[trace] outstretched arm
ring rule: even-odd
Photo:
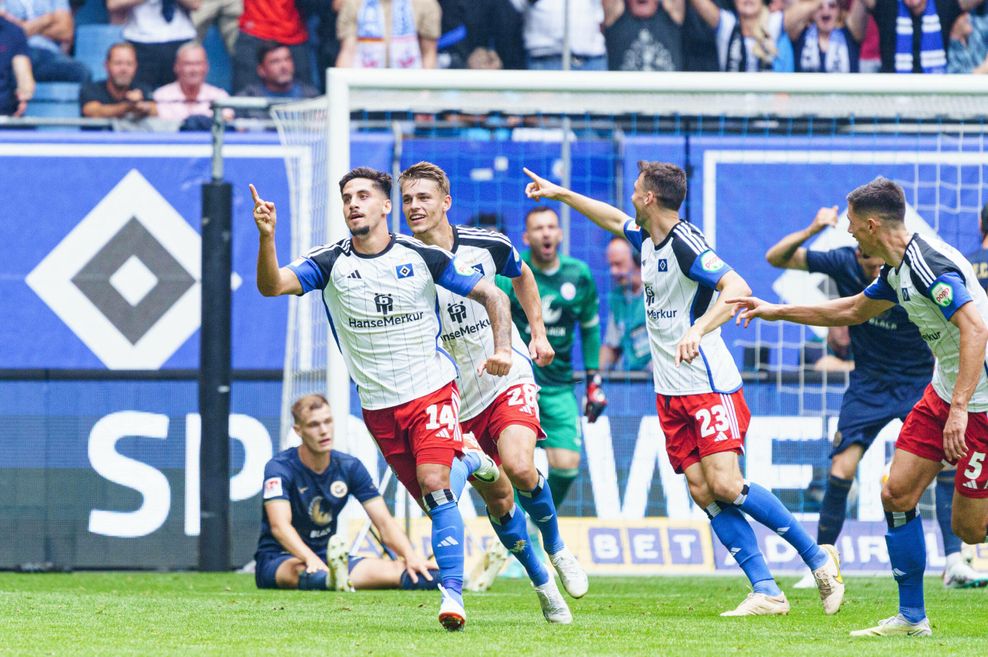
[[[380,534],[383,543],[404,559],[407,571],[413,582],[417,583],[419,574],[431,581],[428,564],[421,556],[416,553],[407,537],[389,511],[385,503],[381,497],[375,497],[362,504],[368,516]]]
[[[765,255],[766,260],[775,267],[799,270],[808,270],[807,250],[801,246],[808,240],[826,228],[835,226],[837,222],[837,205],[829,208],[821,208],[809,226],[786,236],[768,250]]]
[[[510,371],[511,363],[511,327],[510,302],[507,296],[491,282],[481,279],[467,296],[472,299],[484,305],[491,323],[491,329],[494,339],[494,348],[495,352],[479,369],[479,373],[486,370],[490,374],[497,376],[504,376]]]
[[[719,293],[717,300],[710,306],[704,314],[697,318],[684,335],[677,346],[675,363],[677,367],[682,362],[690,362],[699,355],[699,347],[703,336],[718,328],[728,321],[733,313],[733,309],[727,300],[736,297],[743,297],[751,294],[751,289],[743,278],[734,271],[730,271],[723,275],[717,285],[717,289]]]
[[[967,453],[967,446],[964,438],[968,420],[968,404],[979,382],[985,359],[985,349],[988,342],[988,329],[972,303],[968,302],[959,308],[952,316],[950,320],[960,331],[959,351],[960,359],[957,377],[951,400],[948,418],[943,431],[944,448],[947,458],[953,461],[961,458]]]
[[[274,202],[262,201],[254,185],[249,184],[254,203],[253,216],[259,232],[259,245],[256,276],[258,290],[265,296],[275,296],[289,294],[301,294],[303,289],[295,273],[286,267],[279,267],[275,243],[276,210]]]
[[[771,304],[752,296],[728,297],[725,301],[733,306],[731,314],[736,316],[736,324],[747,327],[752,319],[759,318],[769,321],[783,320],[813,326],[847,326],[859,324],[879,315],[894,306],[894,302],[867,297],[863,292],[849,297],[842,297],[812,306],[802,306]]]
[[[587,197],[553,183],[524,168],[523,171],[533,180],[526,185],[525,192],[527,197],[534,200],[547,199],[561,201],[588,218],[598,226],[618,236],[624,237],[624,226],[631,218],[620,210],[603,202]]]
[[[528,320],[532,336],[529,345],[529,354],[533,361],[542,368],[551,363],[554,357],[554,351],[547,337],[542,315],[542,304],[535,278],[529,266],[523,262],[521,275],[511,279],[513,290]]]

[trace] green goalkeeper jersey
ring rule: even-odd
[[[536,382],[541,386],[556,386],[571,385],[573,376],[572,355],[576,329],[580,330],[584,365],[587,369],[598,370],[600,341],[599,328],[599,301],[596,286],[588,266],[581,261],[561,254],[559,268],[551,272],[544,272],[532,265],[530,252],[526,252],[521,256],[533,271],[542,301],[542,313],[549,341],[555,351],[555,359],[546,367],[534,366]],[[531,332],[527,318],[512,288],[511,279],[498,276],[497,284],[511,299],[513,320],[527,344],[531,338]]]

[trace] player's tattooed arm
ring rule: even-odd
[[[428,562],[416,553],[409,540],[388,509],[382,497],[377,496],[363,503],[364,508],[372,522],[379,532],[383,543],[404,559],[407,572],[414,583],[418,582],[419,576],[424,576],[427,580],[432,581]]]
[[[261,199],[254,185],[249,185],[254,204],[253,217],[259,232],[259,243],[256,278],[258,290],[265,296],[275,296],[287,294],[301,294],[303,290],[297,276],[288,267],[279,267],[275,243],[275,227],[277,221],[275,203]]]
[[[532,180],[526,185],[525,192],[527,197],[536,201],[544,199],[556,200],[565,203],[600,227],[620,237],[624,237],[624,227],[631,218],[619,209],[605,203],[580,194],[551,182],[527,169],[523,168],[524,173]]]
[[[513,290],[528,320],[532,338],[529,344],[529,355],[537,365],[544,367],[551,363],[554,357],[554,351],[548,340],[542,314],[542,304],[536,281],[528,264],[522,263],[522,272],[520,276],[511,279]]]
[[[806,251],[802,246],[805,242],[825,229],[837,225],[838,211],[837,205],[820,209],[809,226],[784,237],[767,251],[765,255],[766,260],[775,267],[799,270],[808,270],[808,265]]]
[[[306,545],[292,524],[292,515],[290,501],[283,499],[275,499],[264,502],[264,508],[273,536],[283,548],[305,564],[306,572],[328,571],[327,564]]]
[[[496,376],[504,376],[510,371],[511,363],[511,327],[510,302],[507,296],[491,282],[481,279],[467,296],[484,306],[490,319],[494,340],[494,353],[478,370],[478,374],[484,371]]]
[[[988,329],[972,303],[966,303],[955,312],[949,321],[959,328],[959,364],[957,377],[951,400],[949,414],[943,433],[945,454],[952,462],[964,457],[967,451],[965,435],[968,418],[968,404],[980,380],[986,345],[988,341]]]

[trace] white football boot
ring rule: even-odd
[[[560,592],[554,578],[550,575],[548,581],[541,586],[534,587],[540,603],[544,617],[549,623],[558,624],[571,624],[573,619],[569,608],[564,598]]]
[[[879,621],[878,626],[850,632],[850,636],[857,637],[900,636],[925,637],[933,634],[927,617],[916,623],[912,623],[905,619],[900,613],[892,617]]]
[[[465,589],[474,592],[481,592],[486,591],[490,588],[508,560],[509,552],[499,541],[494,541],[485,553],[469,578],[469,584]]]
[[[790,610],[790,605],[783,592],[776,596],[772,596],[762,593],[751,592],[735,609],[723,612],[719,616],[728,617],[766,615],[787,615]]]
[[[438,619],[440,623],[446,630],[451,632],[463,630],[466,622],[466,614],[463,605],[450,595],[444,587],[440,585],[439,589],[442,595],[442,600],[439,612]]]
[[[576,558],[566,547],[558,552],[549,556],[550,561],[559,575],[564,587],[568,594],[574,598],[580,598],[587,593],[589,586],[588,577]]]
[[[813,574],[826,615],[832,615],[839,611],[844,597],[845,587],[840,568],[840,560],[838,550],[832,545],[821,545],[820,548],[828,554],[828,561],[821,567],[813,571]]]

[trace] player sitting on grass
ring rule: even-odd
[[[503,546],[516,556],[525,568],[535,588],[545,617],[551,623],[571,623],[571,612],[529,538],[525,516],[515,505],[513,487],[518,489],[519,504],[540,528],[545,548],[567,591],[574,597],[582,597],[588,589],[588,578],[572,553],[565,546],[558,527],[556,510],[549,485],[533,464],[536,440],[545,436],[541,428],[537,398],[538,390],[533,376],[531,359],[544,366],[554,358],[542,319],[542,306],[534,277],[506,236],[487,230],[450,225],[447,212],[452,203],[447,174],[436,165],[423,161],[406,169],[399,178],[405,219],[414,236],[426,243],[452,251],[458,262],[479,272],[492,283],[496,273],[510,278],[532,326],[530,346],[526,347],[516,327],[511,327],[514,363],[506,377],[490,377],[479,368],[494,352],[493,335],[481,329],[491,321],[484,306],[448,290],[439,290],[439,313],[442,317],[442,343],[459,365],[459,381],[462,392],[460,417],[465,439],[472,434],[483,450],[496,460],[507,475],[492,483],[476,482],[475,487],[484,499],[490,521]],[[496,568],[486,574],[496,576]],[[503,318],[510,326],[510,315]]]
[[[817,545],[772,491],[743,478],[739,464],[750,416],[743,394],[741,374],[720,334],[720,326],[730,318],[731,310],[724,297],[750,293],[746,281],[716,255],[697,228],[681,219],[678,212],[686,196],[686,174],[680,167],[667,163],[641,161],[631,200],[636,212],[634,220],[619,209],[561,187],[525,169],[531,180],[525,194],[535,200],[550,199],[564,202],[602,228],[627,239],[642,255],[642,274],[658,416],[666,438],[667,453],[675,472],[685,474],[693,500],[708,513],[715,534],[732,554],[752,584],[753,592],[735,609],[722,613],[727,616],[787,614],[791,606],[770,572],[745,513],[789,542],[814,574],[826,614],[838,612],[845,592],[835,547]]]
[[[332,450],[334,429],[333,418],[328,402],[321,394],[300,397],[293,405],[294,430],[302,439],[302,445],[282,451],[266,464],[264,472],[262,527],[256,555],[255,581],[258,587],[310,590],[386,589],[436,589],[439,583],[438,571],[417,555],[391,514],[363,464],[353,456]],[[337,534],[337,519],[351,495],[361,503],[386,546],[401,557],[403,561],[348,556],[345,538]]]
[[[956,249],[937,239],[927,239],[908,230],[904,222],[906,206],[903,190],[889,179],[878,178],[848,194],[849,231],[864,252],[880,256],[885,263],[878,276],[862,293],[811,306],[777,305],[749,296],[728,300],[735,305],[738,323],[748,324],[752,319],[783,320],[814,326],[843,326],[860,324],[901,304],[936,358],[933,378],[920,401],[914,406],[900,430],[889,476],[881,492],[888,530],[885,537],[892,571],[899,588],[899,612],[876,626],[852,632],[852,636],[928,636],[932,633],[925,609],[923,579],[926,562],[926,548],[921,516],[916,507],[923,493],[940,472],[944,462],[957,463],[951,527],[961,539],[972,544],[985,542],[988,519],[988,415],[988,383],[986,359],[988,300],[970,265]]]

